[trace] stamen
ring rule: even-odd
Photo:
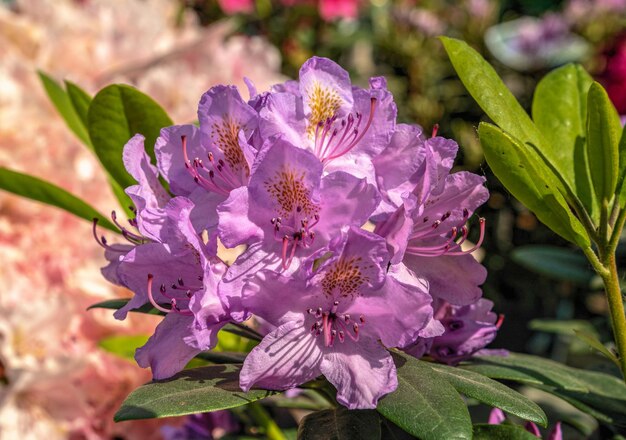
[[[330,149],[329,155],[323,154],[320,158],[323,164],[325,164],[332,160],[342,156],[347,153],[358,144],[363,137],[364,137],[372,123],[376,107],[377,99],[372,96],[370,103],[370,114],[363,130],[358,130],[362,119],[360,114],[357,114],[357,127],[352,132],[352,136],[347,145],[341,149],[343,140],[349,131],[350,121],[349,118],[348,123],[344,129],[344,135],[341,140]]]
[[[433,127],[432,131],[431,138],[435,138],[437,135],[439,128],[439,124],[435,124]]]
[[[147,288],[148,292],[148,297],[151,304],[158,310],[165,313],[170,313],[171,311],[159,305],[155,300],[152,293],[153,276],[152,274],[148,274],[148,284]]]

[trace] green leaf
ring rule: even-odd
[[[539,406],[521,394],[502,384],[477,373],[461,369],[438,364],[432,364],[431,368],[442,375],[448,382],[454,386],[457,391],[467,396],[494,407],[500,408],[509,413],[524,419],[538,423],[545,427],[548,422],[546,415]]]
[[[624,207],[626,204],[626,186],[623,184],[626,180],[626,128],[623,128],[621,137],[619,145],[619,178],[617,184],[616,193],[619,198],[620,207]]]
[[[90,146],[91,144],[88,132],[86,128],[74,107],[71,99],[61,85],[43,72],[38,70],[39,77],[42,82],[48,96],[57,110],[73,133],[86,145]]]
[[[114,299],[110,300],[106,300],[89,306],[87,310],[100,308],[113,310],[117,310],[121,308],[127,304],[130,299]],[[151,304],[148,303],[136,309],[130,310],[133,312],[156,315],[164,315],[164,313],[154,308]]]
[[[473,363],[468,365],[464,364],[459,367],[461,368],[478,373],[493,379],[507,380],[536,386],[544,384],[544,379],[531,372],[526,372],[520,369],[511,368],[511,367],[486,363]],[[479,358],[475,358],[477,361]]]
[[[534,152],[521,146],[518,141],[497,127],[487,123],[481,123],[478,130],[481,143],[488,163],[495,175],[516,198],[534,212],[538,219],[555,232],[564,238],[582,247],[588,247],[590,241],[579,220],[574,216],[554,182],[548,178],[549,172],[538,168],[538,161]]]
[[[490,118],[502,129],[520,141],[525,145],[529,143],[545,150],[545,140],[526,112],[502,81],[492,66],[476,51],[462,41],[446,37],[440,37],[446,51],[459,77],[471,95]]]
[[[509,424],[492,425],[484,424],[476,424],[474,427],[474,440],[537,440],[537,437],[527,431],[521,426]]]
[[[348,410],[342,407],[338,408],[314,412],[304,417],[300,423],[298,430],[298,440],[377,440],[381,438],[381,433],[380,418],[378,414],[375,410]]]
[[[158,104],[148,96],[127,85],[111,85],[101,90],[94,98],[89,108],[88,115],[88,124],[89,134],[97,155],[102,163],[110,174],[123,188],[136,184],[134,180],[126,171],[123,165],[122,152],[124,146],[131,137],[138,133],[145,136],[145,148],[154,162],[154,144],[162,128],[173,124],[170,118]]]
[[[597,220],[599,211],[591,185],[589,173],[586,146],[587,94],[593,80],[581,65],[570,64],[554,70],[544,77],[538,84],[535,90],[532,108],[532,113],[535,124],[546,140],[543,152],[570,187],[582,202],[586,210]]]
[[[87,127],[88,123],[88,109],[92,99],[90,95],[77,85],[71,82],[66,80],[65,83],[66,90],[75,112],[84,126]],[[90,141],[89,143],[90,148],[93,148]]]
[[[511,353],[507,356],[480,356],[474,358],[477,363],[483,363],[505,367],[520,371],[530,375],[544,384],[569,391],[584,392],[589,392],[588,385],[580,379],[580,374],[583,370],[575,369],[549,359],[542,358],[535,356],[515,353]],[[496,377],[490,376],[488,377],[499,379],[510,379],[507,377]]]
[[[472,439],[472,428],[469,413],[465,404],[453,386],[443,377],[432,369],[428,363],[418,360],[410,356],[394,352],[393,356],[396,363],[398,380],[398,388],[392,393],[387,395],[379,401],[377,409],[383,416],[410,434],[423,440],[436,439]]]
[[[604,200],[608,203],[612,198],[616,188],[619,168],[618,146],[622,129],[618,114],[603,87],[595,81],[591,86],[588,93],[587,136],[587,146],[592,182],[598,200]]]
[[[61,188],[53,184],[32,176],[0,167],[0,189],[10,192],[14,194],[51,205],[62,209],[68,212],[91,222],[94,218],[98,218],[100,225],[119,234],[119,231],[109,220],[84,201]]]
[[[133,391],[126,399],[114,417],[115,422],[129,420],[178,416],[232,408],[244,405],[272,395],[273,391],[259,390],[252,390],[247,393],[242,392],[239,386],[239,373],[242,365],[236,364],[224,364],[184,370],[171,378],[146,384]]]
[[[135,350],[139,347],[143,346],[148,340],[149,336],[143,335],[117,335],[115,336],[111,336],[103,339],[98,343],[99,347],[110,353],[111,353],[128,360],[134,360]]]
[[[571,249],[553,246],[543,245],[529,245],[516,248],[511,253],[512,260],[529,270],[553,279],[568,281],[588,287],[595,274],[591,269],[588,260],[581,254],[577,253]]]
[[[619,361],[615,354],[610,351],[598,338],[597,335],[581,329],[574,329],[573,331],[578,338],[587,343],[590,347],[594,348],[610,360],[619,368],[621,368]]]

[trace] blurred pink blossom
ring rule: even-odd
[[[236,13],[243,12],[249,13],[253,11],[253,0],[217,0],[222,10],[227,14],[232,14]]]
[[[0,7],[0,165],[45,178],[85,199],[105,213],[118,208],[96,159],[69,131],[45,95],[36,73],[38,68],[60,80],[68,78],[92,94],[111,81],[131,83],[152,96],[165,107],[176,122],[195,121],[198,96],[213,84],[227,82],[244,87],[243,72],[262,90],[283,79],[277,74],[281,61],[278,52],[262,39],[235,36],[225,41],[231,27],[226,21],[204,30],[197,26],[193,15],[183,16],[180,26],[175,26],[176,3],[170,0],[130,1],[19,0],[14,8]],[[111,418],[128,392],[150,379],[148,374],[133,363],[100,350],[98,342],[112,335],[152,333],[156,320],[136,316],[124,322],[115,321],[108,310],[85,311],[90,304],[114,297],[129,297],[131,293],[111,287],[100,275],[100,249],[91,240],[90,224],[58,210],[0,192],[0,280],[4,286],[0,300],[0,380],[0,414],[0,439],[27,439],[159,439],[162,424],[176,425],[179,421],[144,421],[114,424]]]
[[[319,9],[321,17],[325,20],[330,21],[339,18],[355,19],[358,15],[358,0],[319,0]]]

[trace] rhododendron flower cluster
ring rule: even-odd
[[[450,173],[458,147],[455,142],[435,135],[427,137],[419,126],[396,124],[396,106],[383,78],[372,78],[367,89],[352,86],[348,73],[329,59],[311,58],[301,67],[299,81],[288,81],[260,94],[249,81],[250,100],[245,101],[235,87],[217,85],[203,95],[198,108],[199,126],[183,125],[163,128],[155,146],[156,165],[151,163],[140,135],[133,137],[124,148],[124,164],[138,184],[125,189],[135,204],[136,217],[130,220],[131,228],[119,225],[128,244],[111,244],[96,235],[110,263],[103,271],[108,280],[132,289],[134,296],[115,316],[122,320],[129,311],[149,303],[166,315],[147,344],[136,351],[138,364],[151,368],[155,379],[167,378],[184,368],[195,355],[216,345],[218,331],[229,322],[239,323],[254,317],[261,318],[267,331],[262,341],[247,355],[240,376],[240,388],[290,389],[323,375],[337,390],[337,401],[350,408],[374,408],[380,398],[397,387],[396,369],[388,348],[405,348],[410,353],[454,364],[472,355],[492,340],[498,327],[489,301],[482,300],[480,287],[487,271],[470,255],[481,243],[486,224],[473,213],[489,197],[482,177],[466,172]],[[218,241],[228,248],[244,245],[246,250],[228,267],[217,254]],[[480,231],[478,244],[466,246],[471,226]],[[168,182],[169,192],[162,187],[159,178]],[[375,228],[362,228],[368,222],[375,224]]]

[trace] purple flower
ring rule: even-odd
[[[293,271],[297,269],[298,262],[329,243],[333,236],[339,234],[342,227],[351,225],[359,226],[365,223],[378,204],[380,199],[375,186],[346,172],[338,171],[322,176],[322,163],[311,153],[279,139],[258,154],[248,186],[233,190],[228,199],[218,207],[219,219],[218,234],[227,248],[246,243],[249,247],[230,268],[220,288],[221,293],[227,298],[233,313],[240,308],[237,303],[246,276],[260,270]],[[243,320],[245,315],[238,315]]]
[[[418,126],[399,125],[389,145],[381,155],[374,161],[379,188],[384,199],[375,232],[386,238],[393,254],[391,262],[396,263],[402,261],[419,275],[429,281],[431,295],[457,305],[473,304],[481,295],[480,285],[485,279],[487,271],[469,254],[480,246],[484,235],[484,220],[480,219],[480,238],[477,244],[468,250],[462,250],[461,245],[467,239],[469,230],[467,224],[475,209],[487,200],[488,196],[483,177],[467,172],[450,173],[458,147],[454,141],[439,137],[425,138]]]
[[[175,195],[185,196],[192,200],[195,206],[191,219],[197,231],[207,230],[213,240],[218,221],[216,207],[227,198],[231,191],[247,184],[257,148],[250,144],[258,125],[258,116],[255,110],[243,101],[237,89],[233,86],[217,86],[212,88],[201,97],[198,112],[200,127],[185,125],[163,128],[155,146],[155,151],[160,171]]]
[[[286,277],[271,271],[261,271],[245,285],[242,301],[248,309],[276,327],[246,358],[240,377],[241,389],[248,390],[254,385],[269,389],[286,390],[313,379],[322,373],[337,389],[337,400],[349,408],[375,408],[379,398],[395,389],[397,385],[396,371],[391,357],[385,347],[403,346],[416,337],[432,318],[432,310],[426,284],[401,265],[392,267],[386,272],[388,256],[384,240],[371,233],[352,227],[304,263],[298,276]]]
[[[435,319],[439,321],[444,329],[444,333],[432,338],[422,337],[403,350],[418,358],[426,354],[439,362],[454,365],[470,357],[481,350],[495,339],[499,327],[501,323],[496,314],[490,311],[494,303],[485,299],[479,299],[475,304],[464,306],[454,306],[444,301],[434,301],[439,305],[434,305],[435,311]]]
[[[347,72],[331,60],[325,58],[313,57],[303,64],[300,70],[299,82],[290,81],[275,88],[265,96],[259,109],[260,120],[259,131],[264,138],[280,136],[293,145],[310,151],[320,160],[327,172],[342,170],[373,182],[372,158],[380,153],[388,143],[394,129],[397,110],[391,95],[387,90],[385,78],[371,78],[369,91],[352,86]]]

